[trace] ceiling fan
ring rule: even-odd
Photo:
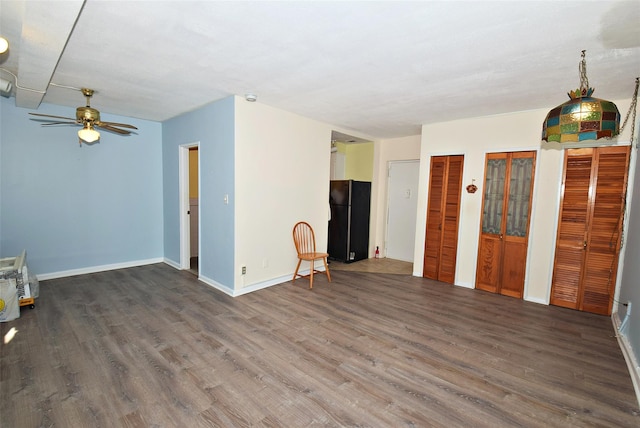
[[[94,89],[82,88],[81,91],[86,98],[86,106],[76,108],[76,119],[72,118],[36,113],[28,113],[35,116],[46,117],[58,119],[63,119],[66,121],[55,121],[41,124],[45,126],[67,124],[74,124],[83,125],[82,129],[78,131],[79,143],[81,146],[84,141],[87,144],[92,144],[99,140],[101,134],[93,128],[98,128],[124,135],[128,135],[132,132],[127,129],[132,129],[137,130],[137,127],[127,124],[112,122],[104,122],[100,120],[100,111],[90,107],[90,99],[94,93]]]

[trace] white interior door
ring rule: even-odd
[[[385,257],[413,263],[417,209],[417,196],[419,177],[419,160],[389,162],[388,184],[387,219],[387,235]]]

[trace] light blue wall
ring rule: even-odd
[[[229,97],[172,119],[163,122],[164,237],[165,257],[176,264],[180,263],[179,165],[179,145],[199,142],[200,180],[200,247],[199,258],[200,274],[232,290],[234,286],[233,268],[234,264],[234,142],[235,102],[234,97]],[[223,201],[225,193],[229,195],[229,204],[225,205]]]
[[[625,316],[629,308],[621,305],[630,301],[632,305],[627,326],[623,332],[627,336],[636,357],[640,359],[640,157],[636,156],[636,163],[635,176],[629,221],[629,226],[626,232],[626,247],[620,291],[618,299],[621,303],[618,310],[621,321]],[[634,149],[638,155],[637,149]]]
[[[27,114],[36,111],[15,107],[15,99],[0,98],[0,256],[5,257],[15,256],[23,249],[27,249],[29,269],[37,274],[44,274],[159,258],[163,257],[162,212],[162,175],[161,124],[103,113],[103,120],[133,124],[139,128],[137,134],[125,137],[101,131],[101,142],[92,146],[78,146],[77,127],[59,126],[42,127]],[[76,115],[73,108],[43,104],[36,112],[68,117]]]

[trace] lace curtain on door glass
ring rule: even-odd
[[[532,158],[516,158],[511,160],[510,187],[507,208],[506,233],[508,236],[525,237],[527,231],[533,160]],[[501,228],[504,200],[506,165],[506,159],[489,159],[486,166],[487,170],[485,184],[483,223],[482,227],[483,233],[496,234],[502,233]]]
[[[487,159],[486,171],[484,201],[484,208],[482,229],[483,233],[496,234],[501,234],[502,215],[504,195],[504,188],[506,169],[506,159]]]
[[[533,158],[521,158],[519,159],[512,159],[511,163],[510,184],[510,189],[508,203],[506,234],[509,236],[526,237],[527,231],[532,174]]]

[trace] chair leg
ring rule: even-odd
[[[314,274],[315,266],[314,260],[311,260],[310,273],[310,287],[308,288],[312,289],[313,285]]]
[[[327,261],[327,260],[326,256],[323,260],[325,268],[325,272],[327,276],[329,282],[331,282],[331,278],[329,269]]]
[[[293,276],[292,283],[297,278],[298,274],[298,272],[302,259],[299,259]]]

